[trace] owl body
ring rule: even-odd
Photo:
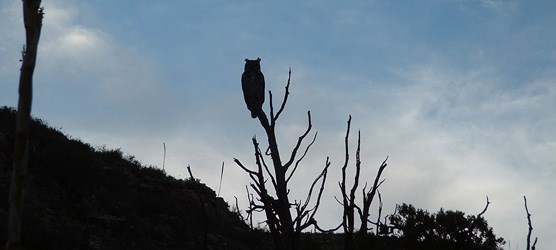
[[[242,88],[245,100],[247,107],[251,113],[251,118],[256,118],[262,111],[262,106],[264,102],[265,96],[265,83],[264,76],[260,69],[260,63],[261,59],[257,58],[256,60],[245,59],[245,68],[241,78],[242,84]]]

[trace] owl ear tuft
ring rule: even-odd
[[[246,58],[245,61],[246,62],[250,60]]]
[[[260,56],[259,58],[258,56],[257,61],[260,62],[261,60]]]

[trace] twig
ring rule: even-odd
[[[384,181],[385,180],[379,181],[384,170],[387,166],[387,164],[388,156],[387,156],[380,166],[372,187],[371,188],[367,194],[364,190],[363,199],[363,210],[364,211],[360,212],[361,226],[360,232],[362,233],[366,233],[368,229],[367,224],[368,218],[370,214],[370,207],[377,191]]]
[[[291,75],[291,69],[290,67],[288,74],[288,79],[287,84],[285,88],[284,98],[280,108],[274,117],[271,117],[272,123],[273,124],[275,124],[276,121],[284,109],[289,95],[289,90]]]
[[[382,211],[382,206],[383,206],[381,194],[379,190],[377,190],[379,201],[378,215],[377,220],[377,230],[376,228],[377,235],[380,231],[378,230],[380,229],[379,226],[381,224],[380,220]]]
[[[528,250],[532,249],[535,250],[537,241],[537,237],[536,237],[531,249],[531,234],[533,230],[532,224],[531,221],[531,215],[528,210],[526,196],[524,196],[524,202],[527,215],[528,225],[527,245],[527,247],[526,249]]]
[[[286,164],[285,162],[284,166],[285,172],[293,162],[294,161],[298,150],[303,140],[307,135],[310,131],[312,127],[312,125],[310,111],[307,112],[308,120],[308,126],[306,130],[298,139],[297,143],[292,151],[290,158]]]
[[[238,199],[235,195],[234,197],[235,201],[235,208],[234,208],[238,216],[241,220],[242,221],[246,222],[244,221],[246,221],[242,214],[241,213],[238,203]]]
[[[275,189],[277,187],[277,183],[275,178],[274,175],[273,175],[265,162],[263,157],[258,143],[255,137],[253,137],[252,141],[254,146],[256,162],[256,166],[257,165],[259,169],[259,173],[258,174],[262,175],[261,167],[264,167],[265,170],[270,177],[273,185],[274,185]]]
[[[486,198],[487,200],[486,205],[482,212],[480,212],[477,216],[477,217],[481,217],[487,210],[489,205],[490,205],[491,201],[490,203],[489,199],[487,195]]]
[[[303,154],[296,162],[293,169],[292,170],[289,175],[287,179],[286,178],[286,182],[290,182],[289,181],[295,172],[299,164],[304,158],[312,145],[313,145],[316,140],[318,133],[318,131],[317,131],[314,136],[312,141],[307,145]]]

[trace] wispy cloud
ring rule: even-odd
[[[278,125],[278,138],[284,157],[305,128],[307,109],[312,111],[314,130],[320,131],[317,141],[292,184],[292,195],[298,198],[305,196],[308,181],[322,166],[327,155],[333,163],[319,221],[328,226],[336,226],[341,214],[333,196],[338,194],[337,182],[343,158],[343,139],[348,114],[353,116],[353,131],[362,130],[363,176],[369,181],[384,158],[390,156],[383,189],[386,213],[391,211],[396,203],[407,202],[434,212],[441,207],[477,214],[484,206],[486,194],[492,202],[487,216],[496,233],[514,242],[522,239],[526,232],[521,195],[529,196],[530,208],[539,219],[535,228],[547,246],[555,246],[549,208],[555,205],[548,198],[554,191],[556,138],[553,132],[556,122],[552,109],[556,106],[555,35],[550,26],[554,18],[547,7],[495,0],[450,2],[442,1],[406,3],[381,2],[352,3],[334,7],[332,2],[313,1],[295,5],[251,3],[214,6],[202,1],[151,6],[146,2],[132,6],[130,13],[120,12],[112,6],[83,5],[48,0],[36,78],[35,114],[69,134],[96,145],[119,147],[148,165],[162,165],[162,141],[168,148],[166,171],[178,177],[187,177],[186,166],[190,163],[196,176],[216,189],[220,164],[226,162],[222,196],[229,201],[243,197],[248,177],[230,161],[234,156],[247,164],[254,163],[250,138],[255,135],[264,143],[264,132],[255,120],[250,119],[241,95],[240,80],[244,58],[262,57],[267,89],[273,91],[275,106],[281,101],[288,68],[292,66],[292,85],[288,105]],[[2,104],[15,99],[19,53],[23,39],[19,2],[1,3],[0,29],[0,68]]]

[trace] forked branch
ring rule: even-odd
[[[363,209],[359,213],[361,221],[361,225],[360,232],[361,234],[365,234],[369,228],[367,223],[370,215],[370,208],[373,200],[377,192],[379,187],[385,180],[379,181],[383,172],[387,165],[388,155],[380,166],[378,172],[375,177],[373,184],[369,192],[365,193],[365,187],[363,190],[364,194],[363,199]]]
[[[303,160],[311,146],[313,145],[316,139],[318,132],[316,132],[312,140],[307,146],[302,156],[297,160],[295,165],[293,169],[290,173],[287,179],[286,178],[286,182],[290,182],[289,181],[295,172],[300,162]]]
[[[285,172],[288,169],[295,159],[298,150],[301,145],[301,144],[304,139],[308,134],[310,131],[312,127],[312,125],[310,111],[307,112],[308,120],[308,125],[306,131],[299,137],[297,142],[293,150],[292,151],[290,158],[284,165]],[[312,143],[309,145],[310,146]],[[306,152],[308,149],[307,147],[307,149]]]
[[[316,221],[314,217],[319,207],[321,198],[324,190],[328,169],[331,164],[328,157],[327,157],[324,169],[322,171],[315,179],[312,183],[305,201],[303,205],[297,203],[296,211],[297,209],[297,215],[295,219],[296,227],[296,232],[300,233],[303,230],[312,225],[318,230],[323,230],[319,228]],[[315,203],[315,204],[312,208],[307,210],[307,206],[308,206],[311,199],[314,188],[320,179],[320,186]]]

